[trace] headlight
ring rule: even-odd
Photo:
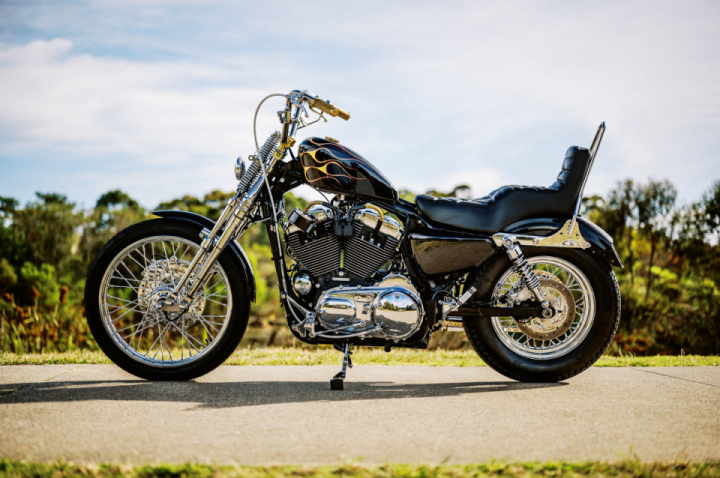
[[[238,157],[236,161],[235,170],[235,175],[237,180],[240,181],[244,175],[246,170],[246,166],[244,161],[242,157]]]

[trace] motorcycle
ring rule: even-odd
[[[255,153],[235,163],[237,190],[216,222],[196,214],[177,210],[154,211],[155,218],[123,229],[103,247],[90,268],[85,292],[86,320],[99,346],[114,363],[136,376],[151,380],[190,380],[214,370],[233,353],[245,333],[256,288],[252,265],[237,240],[253,224],[265,223],[287,323],[297,340],[310,344],[331,344],[343,354],[342,369],[331,381],[331,389],[342,389],[351,360],[351,346],[426,349],[432,334],[442,330],[464,330],[473,349],[492,368],[511,379],[530,382],[554,382],[575,376],[596,362],[611,343],[620,321],[620,293],[612,266],[623,267],[610,236],[579,213],[583,191],[605,131],[602,122],[589,149],[575,146],[568,149],[556,182],[549,187],[504,186],[482,198],[471,200],[420,195],[412,202],[401,199],[392,184],[371,162],[333,138],[309,137],[294,150],[296,132],[330,116],[348,120],[351,114],[307,91],[269,95],[258,104],[254,118]],[[256,130],[257,114],[266,99],[284,97],[285,109],[277,113],[282,127],[259,146]],[[305,183],[326,198],[285,214],[284,194]]]

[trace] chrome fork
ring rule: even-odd
[[[230,241],[242,235],[251,223],[251,219],[258,207],[254,202],[264,185],[262,173],[255,178],[247,193],[240,188],[228,202],[220,217],[211,231],[203,229],[201,233],[203,240],[198,251],[172,293],[159,301],[157,307],[165,311],[182,311],[188,308],[193,297],[209,278],[209,274],[218,258]],[[282,152],[276,149],[280,139],[280,133],[275,132],[267,140],[261,151],[261,157],[256,161],[262,161],[267,165],[266,170],[271,171],[277,161],[283,157]]]

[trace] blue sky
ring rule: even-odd
[[[305,88],[352,112],[350,122],[336,120],[304,130],[309,135],[334,136],[372,161],[399,187],[421,192],[468,182],[478,197],[504,184],[551,185],[570,145],[589,146],[598,124],[604,120],[609,126],[586,192],[604,194],[619,180],[671,179],[685,202],[697,199],[720,175],[720,2],[499,2],[132,2],[0,2],[0,194],[30,201],[36,191],[61,193],[88,208],[107,190],[121,188],[147,207],[184,194],[201,195],[213,189],[232,190],[234,158],[252,153],[252,117],[256,103],[267,94]],[[278,126],[275,114],[280,105],[271,103],[261,112],[260,141]]]

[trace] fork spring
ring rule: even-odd
[[[280,132],[276,131],[269,136],[260,150],[260,155],[258,159],[252,162],[246,173],[243,176],[238,185],[238,191],[241,193],[246,192],[255,181],[260,174],[262,169],[259,163],[261,161],[266,164],[269,157],[273,150],[278,146],[280,138]]]

